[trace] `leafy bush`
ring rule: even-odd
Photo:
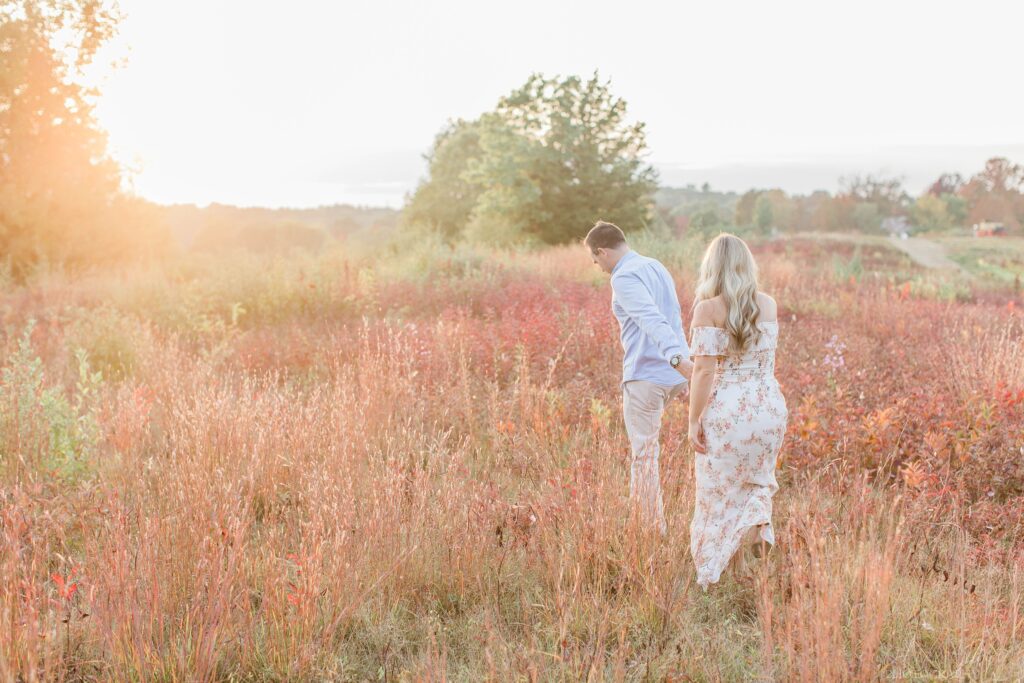
[[[77,480],[88,473],[90,457],[95,450],[99,437],[99,428],[92,402],[102,383],[101,372],[91,372],[86,352],[80,349],[76,352],[79,374],[75,399],[71,402],[60,387],[46,386],[43,362],[34,352],[31,343],[31,334],[35,321],[30,320],[14,352],[7,360],[0,374],[0,466],[8,477],[33,479],[38,475],[55,475],[67,481]]]
[[[859,280],[863,274],[864,269],[861,257],[861,248],[858,246],[851,257],[847,259],[835,252],[832,257],[833,272],[837,280],[842,281],[846,281],[852,279]]]

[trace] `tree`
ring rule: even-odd
[[[966,200],[955,194],[943,194],[942,198],[946,205],[946,210],[953,226],[963,226],[966,220],[968,208]]]
[[[525,84],[500,100],[496,108],[473,121],[454,122],[438,136],[430,154],[428,175],[407,202],[405,222],[437,230],[450,240],[468,236],[485,241],[559,243],[574,240],[598,219],[613,221],[627,230],[645,225],[651,218],[651,194],[656,188],[656,172],[641,159],[646,146],[643,123],[626,123],[626,102],[612,95],[607,82],[600,81],[596,73],[586,82],[579,77],[549,78],[534,73]]]
[[[983,170],[972,179],[978,181],[986,192],[1003,195],[1019,193],[1024,189],[1024,167],[1010,162],[1006,158],[996,157],[988,160]]]
[[[918,197],[912,209],[912,215],[915,225],[926,230],[947,230],[953,227],[953,219],[948,210],[946,200],[929,192]]]
[[[468,224],[472,212],[483,189],[479,184],[473,183],[465,178],[470,163],[481,156],[479,122],[468,122],[461,119],[450,123],[436,137],[432,150],[423,157],[428,161],[429,181],[421,184],[407,202],[403,212],[406,223],[423,226],[434,230],[450,241],[458,237]]]
[[[841,179],[842,190],[840,194],[848,196],[858,202],[865,202],[875,204],[879,214],[883,216],[898,215],[903,214],[911,199],[903,188],[901,178],[881,178],[870,175],[862,177],[857,175],[850,177],[845,177]]]
[[[781,188],[764,191],[761,195],[771,208],[771,220],[768,227],[773,227],[788,230],[792,230],[796,221],[797,207],[796,203]]]
[[[897,178],[887,179],[869,175],[864,177],[856,176],[841,179],[841,191],[836,199],[835,209],[842,222],[861,231],[878,231],[885,217],[906,215],[910,204],[910,198],[903,188],[901,180]]]
[[[819,205],[815,218],[815,223],[822,228],[831,231],[843,231],[855,228],[854,211],[858,205],[857,201],[848,195],[840,193]]]
[[[949,194],[956,194],[964,184],[962,176],[958,173],[944,173],[931,185],[927,191],[928,194],[938,197]]]
[[[794,197],[794,208],[793,229],[797,231],[823,231],[840,229],[836,223],[834,198],[827,191],[817,190],[806,196]]]
[[[971,223],[986,221],[1002,221],[1012,230],[1018,230],[1024,223],[1024,167],[1010,162],[1006,158],[996,157],[988,160],[983,170],[974,176],[959,189],[959,195],[967,202],[968,210],[967,220]]]
[[[726,222],[721,215],[717,207],[712,203],[706,202],[700,206],[689,216],[688,229],[709,236],[721,231],[725,227]]]
[[[734,215],[734,223],[738,226],[747,226],[752,225],[754,216],[754,205],[762,191],[753,189],[745,192],[737,202]]]
[[[100,47],[116,31],[117,6],[97,0],[0,0],[0,253],[5,255],[16,277],[23,276],[32,265],[41,261],[75,268],[101,262],[118,260],[144,252],[155,253],[168,243],[168,233],[157,226],[153,214],[136,199],[122,195],[120,169],[106,152],[106,136],[93,119],[92,100],[96,93],[81,85],[83,71]]]
[[[863,232],[876,232],[880,229],[882,220],[885,216],[880,212],[878,204],[871,202],[859,202],[853,206],[851,218],[854,227]]]
[[[766,193],[761,193],[758,196],[753,209],[753,225],[760,233],[767,233],[774,223],[774,215],[772,203]]]

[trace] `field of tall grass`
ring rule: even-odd
[[[1024,676],[1024,319],[1019,292],[922,270],[888,248],[790,239],[753,244],[765,288],[780,302],[779,380],[791,411],[774,517],[779,545],[705,593],[696,586],[688,548],[694,456],[686,444],[686,403],[673,402],[664,420],[661,470],[669,528],[666,540],[639,528],[628,507],[628,447],[621,418],[620,349],[607,281],[578,246],[531,252],[448,249],[432,242],[369,254],[332,251],[313,256],[191,258],[161,268],[77,278],[52,275],[0,290],[0,681],[642,680],[727,681],[1021,680]],[[663,260],[676,277],[686,320],[702,243],[647,237],[633,247]]]

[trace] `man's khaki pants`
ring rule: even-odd
[[[666,534],[667,527],[664,515],[659,470],[659,456],[660,452],[659,437],[661,421],[667,402],[683,391],[688,383],[684,382],[673,386],[663,385],[644,380],[631,380],[623,384],[623,410],[626,429],[632,451],[631,462],[630,499],[638,506],[645,524],[656,522],[661,533]]]

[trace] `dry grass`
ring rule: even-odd
[[[812,363],[834,320],[814,307],[839,302],[849,329],[871,331],[879,316],[891,321],[932,303],[899,299],[899,283],[838,284],[830,272],[804,272],[788,254],[765,263],[794,316],[779,365],[793,416],[775,515],[780,545],[746,575],[725,578],[705,595],[694,584],[687,525],[692,508],[692,456],[685,442],[685,403],[672,404],[666,417],[662,469],[670,536],[663,540],[640,529],[627,506],[628,466],[618,400],[618,348],[606,294],[568,249],[537,255],[473,256],[477,267],[428,261],[417,274],[394,275],[395,264],[357,267],[341,261],[276,263],[260,283],[250,265],[189,275],[141,274],[131,281],[60,282],[5,293],[5,368],[22,362],[16,345],[28,315],[40,320],[30,339],[44,382],[69,401],[56,407],[11,378],[0,392],[0,680],[318,681],[323,680],[1018,680],[1024,676],[1021,601],[1024,553],[1010,526],[991,540],[1001,552],[980,553],[973,500],[926,494],[864,463],[909,456],[884,426],[858,442],[859,418],[842,428],[848,397],[861,389],[854,375],[827,376]],[[1005,349],[1020,349],[1020,331],[1003,311],[1005,326],[989,332],[1003,355],[980,348],[952,364],[955,379],[988,392],[980,378],[1021,381]],[[134,361],[98,384],[82,380],[66,345],[94,343],[101,348],[125,348]],[[49,470],[56,428],[67,415],[95,421],[98,431],[59,452],[87,463],[60,476]],[[112,324],[84,326],[75,319],[111,299],[118,301]],[[893,368],[885,392],[907,391],[922,367]],[[986,310],[935,302],[966,320],[984,318]],[[877,348],[850,339],[849,355],[880,358]],[[828,434],[809,426],[812,403],[832,425]],[[904,333],[936,334],[927,315]],[[927,414],[924,406],[910,404],[900,425]],[[945,371],[938,351],[914,361]],[[999,430],[1000,449],[1024,435]],[[136,330],[133,343],[120,338],[126,325]],[[101,339],[109,327],[122,346]]]

